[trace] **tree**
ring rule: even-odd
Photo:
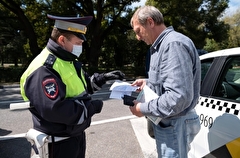
[[[207,37],[206,41],[206,45],[204,46],[204,50],[208,51],[206,52],[211,52],[221,49],[220,47],[216,41],[212,39],[208,39]]]
[[[13,13],[0,6],[1,10],[0,11],[1,16],[0,27],[1,34],[0,37],[1,41],[0,46],[0,52],[1,56],[2,66],[4,66],[4,61],[10,62],[8,61],[14,62],[15,66],[18,66],[18,60],[19,60],[22,55],[23,57],[24,51],[23,46],[26,42],[26,40],[22,30],[22,26],[17,22],[16,17],[15,18]]]
[[[26,36],[29,40],[30,49],[32,53],[36,56],[40,51],[40,50],[37,43],[37,38],[33,27],[32,26],[30,21],[29,21],[21,7],[22,7],[25,5],[19,2],[21,1],[7,0],[0,0],[0,4],[1,4],[10,11],[15,14],[11,17],[6,17],[9,18],[13,18],[15,17],[21,25],[18,25],[23,27],[21,28],[24,32]]]
[[[221,18],[224,11],[228,6],[229,0],[174,0],[168,1],[170,0],[163,0],[159,1],[155,0],[147,0],[146,4],[152,4],[159,8],[162,13],[164,17],[165,23],[167,26],[171,25],[178,31],[188,36],[193,40],[195,44],[198,49],[202,49],[205,44],[205,39],[210,38],[208,39],[213,39],[217,42],[220,42],[226,39],[228,36],[227,31],[228,33],[229,26],[223,22],[218,19]]]
[[[140,0],[124,0],[118,1],[110,0],[106,1],[102,0],[87,1],[81,0],[69,0],[65,1],[51,0],[39,0],[35,1],[29,0],[0,0],[0,4],[6,8],[13,13],[14,13],[14,17],[18,19],[19,23],[23,26],[22,28],[28,40],[29,44],[24,45],[26,49],[30,48],[29,56],[31,52],[34,58],[37,55],[45,44],[46,43],[42,42],[47,40],[47,35],[49,35],[54,21],[46,18],[46,14],[50,14],[63,16],[84,16],[89,15],[93,16],[93,20],[88,27],[87,38],[87,42],[84,42],[84,50],[87,60],[92,68],[93,70],[92,72],[97,70],[98,64],[98,60],[100,56],[102,50],[102,46],[105,40],[109,36],[111,31],[120,23],[123,25],[119,26],[122,30],[126,30],[129,28],[128,23],[124,24],[119,21],[124,18],[118,18],[126,14],[131,13],[132,8],[131,10],[128,6],[135,2]]]
[[[228,40],[226,40],[228,45],[228,48],[235,47],[239,47],[240,45],[240,8],[232,15],[228,16],[223,19],[225,23],[229,24],[230,25],[229,36]]]
[[[139,0],[126,0],[118,1],[110,0],[106,1],[102,0],[97,0],[96,3],[91,4],[87,4],[80,1],[78,1],[85,5],[83,5],[82,8],[85,8],[85,15],[92,15],[94,16],[93,20],[89,26],[89,35],[91,35],[90,39],[90,43],[87,47],[86,45],[87,53],[87,59],[91,65],[92,67],[92,72],[97,70],[99,56],[101,55],[103,43],[107,41],[104,39],[113,39],[107,37],[110,36],[110,32],[114,36],[119,40],[118,36],[122,34],[116,34],[119,33],[114,29],[119,28],[117,29],[122,30],[121,32],[123,35],[125,30],[126,31],[131,28],[129,26],[129,21],[127,17],[125,20],[123,14],[128,14],[132,12],[132,11],[128,6],[132,4],[134,2]],[[116,48],[111,50],[111,52],[115,53],[117,52],[113,50],[119,49],[112,45]],[[116,42],[115,44],[119,41]]]

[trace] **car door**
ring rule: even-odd
[[[201,60],[202,72],[202,80],[200,96],[199,101],[196,107],[196,111],[199,115],[201,126],[201,130],[195,138],[191,145],[191,150],[189,153],[189,157],[199,158],[200,157],[235,158],[239,158],[240,156],[240,112],[240,68],[240,56],[233,55],[235,56],[226,56],[214,57]]]

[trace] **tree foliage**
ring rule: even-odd
[[[227,43],[229,48],[234,47],[240,47],[240,6],[239,9],[232,15],[225,17],[223,20],[230,25],[229,36],[228,41],[227,39],[225,39],[229,42]]]
[[[172,1],[166,0],[147,0],[147,4],[156,6],[163,14],[166,25],[171,25],[178,31],[188,36],[193,40],[195,44],[198,49],[202,49],[205,44],[205,39],[210,38],[208,39],[213,39],[217,42],[221,42],[227,38],[228,25],[219,20],[225,10],[228,6],[229,0],[170,0]]]
[[[61,16],[82,16],[89,15],[93,16],[93,20],[88,27],[87,38],[87,42],[84,42],[84,47],[85,61],[83,57],[84,62],[89,64],[95,71],[99,64],[98,60],[104,49],[105,50],[112,50],[104,53],[114,53],[118,56],[117,61],[122,58],[121,54],[123,54],[120,49],[116,47],[116,41],[111,43],[107,44],[108,48],[104,48],[104,43],[109,43],[105,40],[114,38],[108,38],[113,35],[115,39],[126,38],[124,35],[127,30],[131,29],[129,26],[129,19],[125,18],[124,13],[127,17],[132,11],[132,8],[129,7],[132,3],[140,0],[123,0],[119,1],[109,0],[108,1],[102,0],[95,0],[87,2],[83,0],[69,0],[65,1],[51,0],[40,0],[36,1],[28,0],[0,0],[0,3],[3,7],[8,9],[18,21],[23,26],[21,30],[25,33],[29,43],[28,43],[23,47],[30,50],[26,50],[27,55],[35,57],[45,45],[50,35],[51,31],[54,21],[46,18],[46,15],[49,14]],[[121,32],[114,32],[117,28]],[[118,61],[118,65],[120,66],[123,64]],[[114,45],[109,45],[112,43]],[[107,54],[106,56],[111,56]]]
[[[16,20],[16,24],[18,23],[20,27],[17,31],[22,32],[24,33],[29,40],[30,49],[33,54],[38,54],[40,50],[37,43],[37,36],[35,35],[35,31],[30,21],[26,15],[25,16],[24,8],[26,7],[27,3],[21,3],[21,1],[17,0],[0,0],[0,2],[4,8],[8,9],[8,13],[9,12],[13,13],[6,19],[10,18],[14,18],[18,20]],[[31,0],[27,0],[30,2],[31,2]]]
[[[54,21],[47,18],[47,14],[62,16],[93,16],[93,21],[88,25],[87,40],[83,44],[84,51],[80,58],[84,65],[88,65],[90,73],[96,72],[98,66],[103,67],[107,70],[114,68],[120,69],[126,65],[130,65],[136,67],[135,73],[138,71],[144,74],[145,58],[147,52],[149,48],[144,42],[137,41],[129,23],[132,15],[136,8],[130,7],[132,3],[141,0],[88,0],[65,0],[0,0],[0,11],[1,15],[0,28],[1,33],[0,38],[0,56],[2,61],[6,58],[11,58],[16,64],[21,59],[25,60],[26,66],[45,46],[50,36]],[[221,21],[222,14],[228,6],[229,0],[147,0],[147,4],[153,5],[160,9],[164,16],[165,22],[167,26],[172,25],[176,30],[185,34],[193,40],[198,49],[206,48],[212,50],[226,47],[239,45],[239,40],[236,40],[238,36],[232,36],[238,34],[239,27],[233,27],[240,23],[236,17],[235,22]],[[225,42],[228,37],[227,33],[232,34],[229,39],[233,39],[229,45]],[[232,32],[228,32],[229,26],[225,23],[230,23]]]

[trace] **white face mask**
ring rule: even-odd
[[[71,53],[78,57],[81,55],[82,51],[82,45],[73,45],[73,49]]]

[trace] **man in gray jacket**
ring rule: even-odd
[[[148,79],[139,79],[133,82],[132,85],[141,87],[141,91],[145,85],[149,86],[159,97],[148,102],[142,103],[134,101],[134,106],[130,107],[131,112],[138,117],[145,116],[151,116],[161,118],[160,123],[152,123],[154,131],[154,136],[156,140],[157,150],[159,158],[175,157],[182,158],[186,158],[190,149],[190,144],[200,129],[200,123],[199,118],[194,109],[199,98],[201,74],[200,69],[200,62],[198,53],[191,39],[180,33],[174,31],[173,27],[166,27],[161,12],[156,8],[152,6],[143,6],[135,12],[131,20],[131,25],[135,33],[138,40],[142,40],[149,45],[151,44],[150,53],[151,57],[148,75]]]

